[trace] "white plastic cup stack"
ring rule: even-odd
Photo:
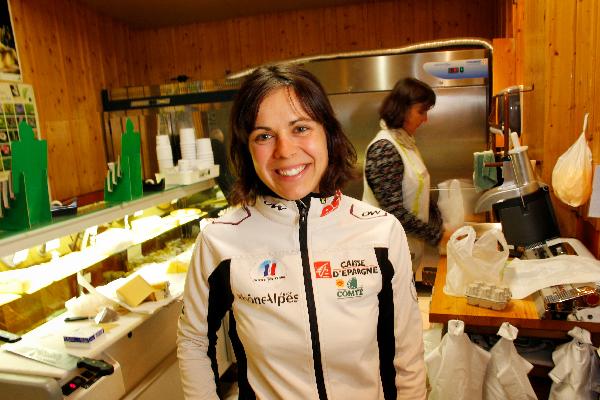
[[[179,136],[180,142],[181,158],[189,160],[196,160],[195,133],[193,128],[181,128]]]
[[[196,139],[196,154],[197,164],[196,162],[197,169],[203,169],[210,168],[214,163],[214,157],[210,140],[209,138],[203,138],[199,139]]]
[[[168,135],[157,135],[156,138],[156,149],[159,171],[161,173],[168,169],[174,168],[172,151]]]
[[[183,172],[192,170],[193,166],[194,160],[186,159],[180,159],[178,162],[178,170],[179,172]]]

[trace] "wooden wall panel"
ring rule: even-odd
[[[128,85],[130,80],[126,45],[130,30],[124,25],[102,16],[82,6],[74,0],[11,0],[11,8],[24,82],[33,85],[39,114],[41,136],[48,140],[50,189],[53,198],[62,200],[101,189],[105,170],[105,158],[101,124],[101,111],[100,92],[101,88]]]
[[[492,41],[494,51],[493,56],[493,74],[492,93],[495,94],[504,89],[518,84],[515,74],[516,67],[515,64],[515,42],[513,38],[497,38]]]
[[[483,0],[428,0],[416,1],[399,1],[368,2],[352,5],[309,10],[275,13],[208,23],[200,23],[177,27],[134,31],[134,56],[145,63],[132,78],[131,85],[161,84],[178,75],[184,74],[196,79],[212,79],[225,77],[228,72],[234,72],[269,62],[319,54],[398,47],[421,41],[455,37],[482,37],[490,40],[498,35],[499,29],[497,10],[499,4],[505,7],[504,0],[487,1]]]

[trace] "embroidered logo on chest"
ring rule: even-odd
[[[263,261],[257,266],[253,268],[251,274],[252,280],[256,283],[265,283],[283,280],[286,278],[286,272],[283,264],[279,264],[277,260],[273,259],[267,259]]]

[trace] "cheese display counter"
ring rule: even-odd
[[[190,185],[171,187],[162,192],[145,195],[139,199],[112,205],[100,204],[81,211],[79,215],[56,219],[53,223],[20,233],[0,233],[0,329],[20,334],[21,340],[0,345],[0,397],[27,399],[59,399],[182,398],[176,358],[176,333],[184,281],[195,237],[205,216],[212,216],[202,209],[203,203],[214,213],[219,203],[224,208],[227,204],[211,176],[203,181]],[[160,281],[162,290],[168,287],[167,296],[132,306],[127,297],[118,295],[116,289],[135,278],[153,282]],[[117,319],[101,321],[83,317],[67,322],[64,318],[82,315],[69,304],[86,297],[90,293],[99,293],[116,313]],[[232,362],[222,326],[217,353],[221,375]],[[93,326],[96,335],[74,343],[63,340],[69,332],[85,330]],[[81,359],[104,360],[113,373],[104,374],[84,363],[80,365]],[[73,365],[60,364],[66,359],[75,361]],[[27,351],[30,358],[22,356]]]

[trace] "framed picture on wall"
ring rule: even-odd
[[[17,53],[16,44],[11,18],[9,4],[8,0],[0,0],[0,80],[17,81],[21,81],[21,71]]]

